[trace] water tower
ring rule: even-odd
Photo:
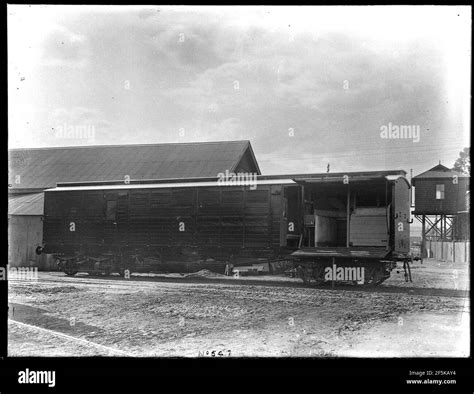
[[[424,254],[425,241],[428,239],[435,241],[454,241],[469,238],[468,234],[461,234],[465,231],[459,231],[460,227],[458,223],[460,215],[467,210],[466,204],[469,197],[469,186],[470,176],[448,168],[440,164],[416,176],[412,180],[412,184],[415,189],[415,209],[413,213],[416,219],[420,221],[422,225],[422,250]]]

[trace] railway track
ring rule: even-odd
[[[92,277],[84,275],[72,277],[62,276],[62,273],[54,273],[47,277],[41,277],[34,283],[40,283],[45,282],[63,284],[77,284],[89,286],[100,287],[113,283],[114,287],[118,286],[129,289],[131,287],[125,283],[134,282],[150,283],[191,284],[214,284],[234,286],[257,286],[310,289],[332,291],[336,292],[341,291],[413,295],[420,296],[465,298],[469,298],[470,290],[445,289],[439,288],[412,288],[396,286],[385,286],[367,287],[341,284],[333,287],[329,284],[315,285],[285,281],[277,281],[253,279],[229,279],[198,277],[188,277],[176,278],[153,276],[140,276],[132,275],[129,279],[125,279],[119,276],[108,276]],[[21,280],[11,280],[10,283],[21,282],[26,282]],[[115,282],[123,282],[123,287],[122,285]]]

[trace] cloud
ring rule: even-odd
[[[45,137],[50,141],[54,141],[53,145],[59,145],[63,144],[68,145],[84,145],[108,142],[114,131],[113,123],[105,119],[105,115],[95,109],[83,107],[74,107],[70,108],[60,107],[49,112]]]
[[[66,15],[49,7],[48,31],[33,47],[40,46],[43,55],[40,64],[25,51],[30,46],[30,40],[23,40],[21,60],[12,67],[15,85],[10,83],[9,100],[14,108],[38,107],[26,130],[22,113],[15,113],[12,130],[18,135],[31,135],[30,141],[46,145],[50,140],[37,140],[38,130],[46,124],[77,123],[94,123],[102,132],[97,134],[96,143],[183,142],[197,140],[250,139],[258,159],[267,160],[263,170],[278,166],[303,168],[315,158],[315,167],[319,168],[331,161],[331,169],[350,162],[349,157],[367,151],[358,161],[369,168],[384,166],[406,148],[405,157],[414,160],[420,155],[405,141],[382,141],[377,137],[381,124],[416,124],[431,130],[430,149],[444,151],[445,141],[458,151],[458,141],[467,135],[469,109],[462,106],[468,101],[457,97],[457,86],[468,86],[469,70],[465,72],[456,66],[467,52],[459,30],[452,30],[453,25],[464,23],[471,15],[455,7],[438,11],[394,7],[377,10],[373,7],[285,8],[253,7],[98,7],[81,6]],[[34,70],[21,84],[17,80],[31,62]],[[46,122],[35,121],[38,112],[51,113]],[[19,23],[14,33],[23,39]],[[130,89],[124,89],[124,81],[130,81]],[[399,22],[408,21],[401,32]],[[285,164],[280,164],[277,157],[284,158]]]
[[[82,67],[88,64],[90,55],[86,37],[83,35],[75,33],[60,25],[55,25],[50,32],[45,38],[43,45],[43,50],[41,64],[48,66]]]

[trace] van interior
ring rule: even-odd
[[[349,184],[343,184],[339,182],[304,182],[301,187],[295,186],[286,187],[284,195],[286,203],[285,214],[287,224],[294,224],[287,227],[287,247],[294,247],[386,247],[389,243],[389,215],[392,190],[387,182],[382,180],[378,182],[360,182]]]

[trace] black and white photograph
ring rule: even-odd
[[[8,264],[0,269],[0,280],[8,280],[8,357],[214,358],[393,359],[402,358],[470,358],[470,188],[471,6],[237,6],[7,5],[8,61]],[[413,371],[406,384],[456,385],[455,368],[430,376],[429,371]],[[17,382],[54,386],[54,374],[37,375],[26,369]]]

